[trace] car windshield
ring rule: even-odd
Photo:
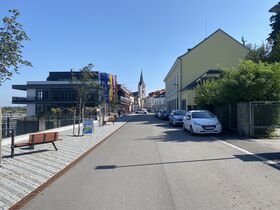
[[[176,116],[184,116],[186,113],[186,111],[182,111],[184,110],[180,111],[176,111],[173,113],[175,117]]]
[[[163,110],[163,113],[170,113],[170,110]]]
[[[215,117],[212,113],[208,112],[193,112],[192,114],[192,118],[215,118]]]

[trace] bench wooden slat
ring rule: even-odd
[[[19,143],[15,144],[15,147],[18,147],[29,146],[29,145],[28,141],[27,143]]]
[[[37,144],[52,143],[56,151],[57,149],[54,142],[58,140],[58,132],[49,132],[47,133],[42,133],[30,134],[29,137],[29,141],[25,143],[20,143],[16,144],[12,143],[11,150],[11,157],[15,156],[14,155],[14,148],[18,147],[33,146]]]
[[[58,133],[56,132],[52,132],[54,133],[45,133],[45,142],[56,141],[57,139]]]
[[[29,139],[29,144],[35,144],[42,143],[44,139],[44,133],[40,133],[36,134],[30,134]]]

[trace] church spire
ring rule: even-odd
[[[140,77],[139,86],[143,85],[144,83],[142,70],[141,68],[141,73]]]

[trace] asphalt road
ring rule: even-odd
[[[139,115],[131,118],[132,120],[97,148],[78,164],[52,184],[26,205],[22,209],[46,210],[59,209],[75,210],[80,209],[94,209],[98,210],[109,209],[126,209],[130,210],[145,209],[216,209],[280,209],[280,171],[261,162],[234,148],[220,142],[209,136],[191,136],[180,128],[170,127],[166,122],[156,119],[151,115]]]

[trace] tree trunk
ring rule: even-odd
[[[78,124],[79,122],[78,127],[78,136],[80,136],[80,132],[81,126],[80,127],[81,121],[81,110],[82,112],[81,108],[81,104],[82,106],[81,101],[81,97],[79,100],[79,116],[78,120],[79,118]]]
[[[84,111],[85,107],[83,103],[82,105],[82,125],[84,125]],[[82,135],[83,137],[84,134],[84,128],[83,126]]]
[[[75,127],[76,121],[76,107],[74,110],[74,114],[73,112],[74,116],[73,119],[74,117],[73,126],[73,136],[75,136],[75,129],[76,125]]]

